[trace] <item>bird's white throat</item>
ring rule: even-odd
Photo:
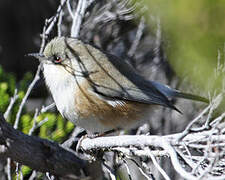
[[[43,72],[47,86],[48,86],[51,93],[56,104],[57,108],[63,116],[72,121],[74,121],[75,118],[76,120],[76,113],[74,112],[75,100],[75,95],[76,81],[74,76],[66,71],[63,67],[54,65],[55,64],[43,64],[43,68],[44,68]]]

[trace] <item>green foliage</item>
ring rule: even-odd
[[[22,168],[22,172],[24,176],[29,175],[27,174],[31,173],[32,169],[31,169],[27,166],[23,166]]]
[[[9,95],[7,93],[8,86],[7,83],[3,82],[1,83],[0,84],[0,95],[1,99],[0,104],[0,111],[3,111],[4,110],[6,106],[5,106],[9,101]]]
[[[73,130],[74,126],[71,122],[68,121],[63,119],[61,115],[57,114],[49,113],[44,113],[37,118],[37,122],[39,122],[46,118],[48,118],[48,121],[41,126],[40,129],[39,136],[43,138],[50,139],[58,142],[62,142],[68,135]]]
[[[28,134],[30,130],[33,126],[35,120],[37,126],[42,120],[47,120],[39,128],[39,126],[34,130],[33,135],[37,135],[42,138],[48,139],[59,142],[63,142],[73,130],[74,126],[70,121],[64,120],[60,114],[53,112],[49,112],[38,115],[34,120],[34,112],[28,112],[24,107],[19,123],[19,128],[23,133]],[[11,73],[4,72],[4,71],[0,65],[0,112],[4,113],[6,110],[10,102],[10,98],[14,95],[15,88],[17,87],[18,91],[18,98],[13,107],[11,111],[7,120],[9,123],[13,124],[15,120],[18,109],[21,102],[33,77],[32,73],[26,73],[21,81],[17,82],[15,76]],[[31,173],[31,169],[26,166],[22,167],[23,176],[29,175]],[[16,176],[14,172],[14,179],[16,179]]]
[[[16,80],[15,76],[11,73],[4,72],[4,71],[0,65],[0,68],[0,108],[0,112],[5,112],[8,106],[10,101],[10,97],[12,97],[16,88]],[[21,80],[19,84],[23,83],[23,86],[18,85],[17,90],[18,88],[18,95],[19,95],[18,99],[13,108],[9,118],[8,117],[8,121],[12,122],[11,120],[15,119],[15,115],[18,109],[19,105],[23,98],[27,87],[29,84],[32,78],[32,77],[31,73],[26,73],[24,77],[26,77],[22,80]]]
[[[32,126],[33,122],[32,123],[33,119],[32,121],[32,115],[27,113],[23,115],[22,114],[20,122],[22,123],[20,123],[21,127],[23,133],[28,134],[28,133]]]
[[[192,0],[182,1],[172,0],[174,1],[158,0],[159,1],[151,0],[144,0],[145,4],[149,7],[150,11],[146,14],[146,18],[150,14],[156,17],[159,17],[161,21],[161,25],[164,39],[163,40],[164,44],[166,44],[165,48],[171,64],[178,75],[188,77],[190,78],[191,82],[198,84],[202,89],[207,90],[209,83],[212,89],[218,88],[217,85],[212,78],[214,75],[214,70],[216,66],[218,50],[223,54],[225,35],[224,31],[225,27],[225,23],[224,19],[225,15],[225,0],[200,0],[196,1]],[[149,20],[149,24],[156,24],[153,20]]]

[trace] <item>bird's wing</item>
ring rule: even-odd
[[[91,91],[107,101],[109,100],[118,102],[119,101],[130,101],[142,103],[147,104],[153,104],[160,105],[171,108],[180,112],[173,104],[171,100],[166,95],[156,88],[154,84],[146,80],[141,76],[132,68],[130,64],[127,63],[115,56],[104,52],[105,58],[98,58],[101,54],[100,52],[95,59],[95,53],[92,53],[93,47],[88,46],[89,53],[92,54],[92,57],[101,70],[101,72],[105,72],[101,76],[102,81],[97,84],[96,80],[94,79],[90,81],[92,85]],[[109,62],[110,66],[106,68],[111,68],[109,72],[104,68],[104,63],[108,64]],[[90,77],[90,78],[96,76],[94,72]],[[98,60],[101,59],[102,61]]]
[[[142,86],[140,87],[132,87],[122,86],[119,88],[114,89],[110,87],[100,86],[95,86],[92,91],[97,95],[106,100],[107,101],[113,101],[117,102],[122,101],[130,101],[142,103],[147,104],[151,104],[160,105],[171,108],[179,112],[180,112],[173,104],[171,100],[165,95],[156,88],[154,86],[150,81],[147,81],[143,79],[142,82]],[[144,87],[144,84],[146,84],[146,87]]]
[[[102,84],[97,84],[93,83],[92,90],[96,95],[100,96],[107,101],[108,100],[117,102],[124,101],[130,101],[148,104],[155,104],[160,105],[171,108],[179,112],[180,112],[173,104],[172,99],[175,97],[180,97],[192,99],[196,100],[196,96],[190,95],[192,96],[187,96],[187,94],[179,92],[157,82],[151,81],[147,81],[134,70],[130,65],[114,55],[108,54],[106,52],[102,53],[102,52],[98,54],[98,57],[102,54],[107,56],[99,59],[103,60],[101,62],[98,58],[94,58],[97,63],[102,71],[106,73],[100,77],[105,80],[100,82]],[[105,63],[111,63],[110,72],[103,68]],[[95,57],[94,53],[92,53],[93,49],[88,46],[89,50],[93,57]]]

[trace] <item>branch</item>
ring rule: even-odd
[[[173,142],[171,136],[166,137],[160,136],[156,136],[136,135],[122,135],[124,136],[105,137],[101,137],[93,139],[87,139],[89,138],[84,139],[81,143],[81,147],[86,151],[90,151],[98,149],[109,149],[112,147],[130,147],[134,146],[137,147],[142,148],[146,146],[153,146],[159,148],[159,147],[164,149],[169,155],[171,159],[171,161],[174,167],[183,177],[187,177],[190,179],[197,179],[197,178],[185,171],[179,162],[175,151],[170,143],[172,143]]]
[[[145,20],[143,16],[142,15],[141,20],[139,24],[137,29],[136,36],[127,54],[128,54],[129,57],[133,57],[134,56],[136,51],[139,44],[144,31],[145,25]]]
[[[63,177],[74,176],[81,176],[81,169],[86,165],[85,161],[84,161],[79,158],[72,152],[65,149],[56,143],[36,137],[26,135],[19,131],[13,128],[12,126],[5,122],[4,116],[0,112],[0,158],[4,158],[8,157],[15,161],[28,166],[36,170],[43,172],[48,172],[55,175]]]
[[[36,74],[33,80],[29,86],[25,95],[23,99],[22,100],[21,105],[20,103],[19,109],[16,115],[16,119],[14,124],[14,128],[17,129],[18,127],[19,120],[22,112],[22,110],[26,102],[29,95],[30,95],[31,91],[36,83],[40,78],[40,76],[41,66],[39,65],[37,70],[36,73]]]
[[[210,149],[216,151],[220,151],[217,154],[217,158],[223,160],[225,135],[218,133],[224,129],[224,127],[220,130],[219,130],[213,126],[211,130],[207,130],[200,132],[195,132],[187,134],[180,142],[180,138],[183,133],[179,133],[170,135],[162,136],[132,135],[128,135],[108,137],[100,137],[93,139],[86,138],[81,141],[81,146],[85,152],[94,152],[99,149],[106,151],[114,151],[123,153],[131,156],[148,157],[152,157],[153,153],[148,150],[142,148],[147,147],[152,147],[155,151],[153,156],[157,156],[157,150],[161,151],[163,156],[168,155],[170,158],[174,168],[182,177],[189,179],[197,179],[202,175],[198,173],[192,174],[190,170],[186,169],[184,165],[183,165],[177,155],[182,156],[184,164],[187,160],[191,163],[188,164],[194,164],[191,169],[195,168],[197,163],[195,158],[191,156],[189,151],[187,148],[192,148],[192,151],[196,150],[200,152],[205,152],[210,144]],[[199,155],[204,161],[208,161],[205,164],[206,166],[202,168],[203,170],[209,168],[214,168],[213,170],[204,174],[208,179],[217,177],[213,175],[213,172],[217,172],[218,167],[223,169],[222,165],[220,165],[219,160],[211,166],[209,161],[210,156],[205,157],[201,155]],[[210,152],[212,156],[214,152]],[[206,144],[210,141],[209,145]],[[205,171],[199,170],[201,172]]]
[[[49,35],[49,34],[52,30],[58,18],[59,17],[63,7],[64,7],[65,4],[67,0],[62,0],[58,8],[55,16],[49,20],[47,21],[50,21],[50,24],[44,33],[45,37],[47,35]]]
[[[88,1],[86,0],[79,0],[76,11],[74,16],[72,16],[73,20],[72,26],[71,29],[71,37],[77,38],[79,34],[82,21],[84,17],[85,11],[86,10]]]
[[[19,97],[17,93],[17,89],[15,89],[13,97],[11,97],[11,99],[6,111],[4,114],[4,118],[7,119],[9,115],[10,111],[11,111],[14,104],[18,98]]]

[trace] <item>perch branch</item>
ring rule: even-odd
[[[81,168],[85,167],[85,162],[79,158],[72,152],[65,149],[61,146],[56,143],[36,137],[26,135],[19,131],[15,129],[10,125],[6,122],[2,114],[0,114],[0,158],[10,158],[10,159],[25,165],[27,165],[33,169],[37,170],[41,172],[46,172],[63,177],[67,177],[72,175],[81,176]]]

